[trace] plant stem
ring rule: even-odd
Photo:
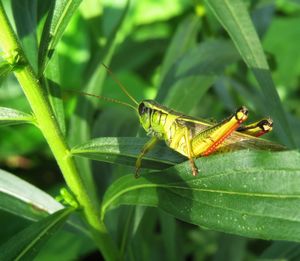
[[[21,58],[23,66],[14,72],[26,96],[37,121],[39,127],[50,147],[68,186],[74,194],[83,209],[84,214],[94,238],[95,242],[102,253],[106,260],[117,260],[117,252],[112,240],[107,231],[105,224],[100,219],[100,211],[96,200],[88,192],[78,171],[71,153],[59,126],[45,93],[37,76],[28,62],[13,30],[8,20],[7,16],[3,7],[2,2],[0,2],[0,44],[4,53],[17,53]]]

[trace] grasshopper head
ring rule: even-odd
[[[138,112],[140,121],[142,126],[145,130],[147,132],[148,132],[151,126],[151,114],[153,109],[152,102],[148,100],[143,100],[143,101],[139,103],[138,108]]]
[[[151,100],[144,100],[139,104],[138,109],[138,111],[141,124],[147,133],[153,131],[153,127],[156,128],[153,126],[152,126],[153,116],[155,113],[156,112],[161,110],[159,109],[163,106],[157,104],[155,101]]]

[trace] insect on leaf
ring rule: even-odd
[[[102,217],[105,216],[106,211],[120,205],[139,205],[157,207],[181,220],[214,230],[250,237],[265,239],[300,241],[300,211],[297,207],[300,203],[300,154],[294,151],[278,152],[239,151],[232,153],[215,155],[197,160],[200,172],[197,177],[191,176],[188,162],[180,164],[163,171],[145,174],[139,179],[135,179],[130,175],[125,176],[114,182],[106,192],[103,203],[102,212]]]

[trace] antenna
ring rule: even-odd
[[[112,102],[120,104],[131,108],[136,111],[138,109],[132,105],[128,103],[112,98],[99,95],[92,94],[80,91],[74,90],[64,90],[70,92],[77,93],[84,96],[89,96],[104,100],[110,102]]]
[[[123,92],[128,97],[137,105],[139,105],[139,104],[133,97],[126,89],[118,79],[113,73],[108,66],[106,66],[103,62],[102,64],[103,66],[111,76],[114,81],[120,88]]]

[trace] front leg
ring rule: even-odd
[[[198,169],[196,165],[195,164],[194,159],[194,155],[192,149],[192,143],[191,145],[192,139],[190,137],[190,132],[188,128],[186,128],[185,133],[185,141],[187,150],[187,154],[192,170],[193,177],[194,175],[195,177],[198,173]]]
[[[140,154],[139,154],[135,164],[136,168],[135,174],[135,178],[138,178],[140,176],[139,171],[140,170],[143,156],[147,153],[155,146],[159,139],[156,137],[151,137],[151,139],[146,143],[144,145],[142,149]]]

